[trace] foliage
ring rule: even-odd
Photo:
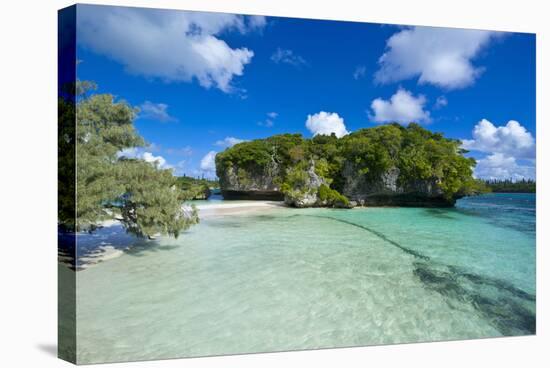
[[[354,166],[354,170],[371,180],[376,180],[386,171],[397,163],[397,154],[401,145],[401,127],[397,125],[383,125],[375,128],[362,129],[342,138],[342,155]]]
[[[337,191],[324,184],[321,184],[318,190],[318,194],[319,198],[322,202],[325,202],[330,205],[340,207],[346,207],[350,205],[348,198],[341,194]]]
[[[486,181],[479,179],[475,179],[470,182],[469,190],[467,194],[471,195],[475,195],[484,194],[492,192],[492,189],[487,185]]]
[[[120,204],[116,206],[120,211],[122,216],[121,220],[128,232],[141,237],[146,236],[151,237],[158,233],[171,235],[177,237],[192,224],[199,222],[195,213],[189,217],[182,208],[181,192],[174,183],[174,179],[171,170],[162,170],[149,163],[136,159],[127,160],[123,159],[119,161],[117,169],[118,176],[117,181],[124,186],[124,194],[117,199]]]
[[[216,170],[218,177],[222,177],[222,173],[230,166],[235,166],[243,169],[249,172],[257,172],[262,170],[271,164],[276,164],[286,168],[298,159],[300,154],[299,150],[294,151],[293,148],[299,147],[305,143],[300,134],[284,134],[282,135],[277,135],[264,139],[260,139],[237,144],[216,155]]]
[[[284,182],[289,188],[296,189],[300,189],[304,188],[308,185],[309,181],[309,176],[307,172],[307,168],[306,161],[302,161],[297,164],[293,166],[288,169]]]
[[[500,193],[536,193],[536,182],[531,179],[525,179],[514,181],[510,179],[505,180],[489,180],[485,181],[486,186],[493,192]]]
[[[218,187],[219,183],[215,180],[209,180],[204,178],[200,179],[195,178],[186,176],[175,177],[175,184],[181,191],[180,200],[187,200],[206,199],[210,196],[211,192],[211,188]]]
[[[60,125],[65,133],[60,136],[60,151],[72,144],[76,153],[76,213],[60,198],[59,220],[61,225],[71,230],[92,230],[97,227],[99,222],[110,219],[120,219],[128,231],[138,236],[149,237],[159,233],[176,236],[198,220],[196,210],[184,211],[181,200],[182,196],[181,190],[175,185],[171,170],[163,170],[143,160],[133,159],[129,160],[119,157],[119,152],[128,148],[143,146],[145,142],[135,129],[133,123],[137,111],[124,101],[116,101],[112,95],[106,94],[84,95],[92,84],[77,85],[76,91],[83,93],[78,96],[76,105],[68,99],[59,99]],[[60,170],[66,170],[71,175],[70,170],[75,167],[75,158],[60,156]],[[64,135],[71,135],[65,126],[77,126],[72,138],[65,139]],[[71,189],[61,190],[60,196],[68,199]],[[76,125],[71,109],[76,109]]]
[[[428,181],[439,187],[447,199],[462,195],[470,194],[481,189],[472,176],[472,170],[475,165],[475,160],[464,156],[466,152],[460,148],[460,141],[446,138],[441,134],[432,132],[421,127],[417,124],[411,123],[406,127],[396,124],[383,125],[371,128],[361,129],[341,138],[334,135],[318,135],[309,140],[295,134],[285,134],[238,144],[217,155],[216,162],[218,176],[222,177],[228,167],[239,168],[249,172],[264,172],[266,166],[272,163],[277,163],[280,169],[276,181],[281,183],[282,191],[295,190],[299,187],[307,169],[306,163],[313,161],[315,165],[315,173],[323,178],[330,188],[338,193],[343,191],[346,170],[354,175],[363,176],[366,181],[378,181],[385,172],[394,167],[399,169],[398,185],[413,187],[418,180]]]
[[[75,188],[76,173],[75,169],[76,157],[75,130],[75,119],[76,115],[75,105],[71,100],[59,97],[58,102],[58,211],[61,225],[70,229],[74,229],[76,225],[75,222],[76,217],[75,206]]]

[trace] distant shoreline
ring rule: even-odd
[[[485,194],[492,194],[490,193],[499,194],[536,194],[536,191],[494,191],[494,190],[491,192]]]

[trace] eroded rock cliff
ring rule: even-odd
[[[238,144],[216,155],[216,168],[223,196],[227,199],[261,199],[284,200],[287,205],[295,207],[353,207],[357,205],[372,206],[452,206],[458,198],[468,194],[474,182],[472,170],[476,160],[465,157],[459,141],[445,138],[440,133],[433,133],[415,124],[404,127],[394,124],[359,130],[341,138],[333,136],[317,136],[311,139],[305,139],[296,134],[287,134]]]

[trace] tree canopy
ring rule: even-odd
[[[531,179],[514,180],[510,179],[505,180],[489,180],[485,181],[485,185],[487,186],[490,191],[497,193],[536,193],[536,182]]]
[[[211,188],[216,188],[220,185],[216,180],[212,180],[204,178],[195,178],[187,176],[180,176],[175,178],[175,184],[178,186],[182,193],[181,200],[190,200],[207,199],[211,194]]]
[[[440,133],[435,133],[423,128],[417,124],[412,123],[405,127],[395,123],[359,130],[338,139],[335,135],[318,135],[308,140],[297,134],[286,134],[240,143],[216,155],[216,167],[219,176],[231,165],[251,171],[260,170],[271,161],[280,164],[279,177],[283,189],[291,190],[302,175],[298,171],[307,169],[304,162],[315,161],[315,171],[329,183],[332,190],[342,192],[344,181],[343,169],[345,165],[352,166],[357,175],[364,175],[367,180],[378,180],[383,173],[394,167],[399,169],[398,183],[402,184],[417,180],[434,179],[446,197],[451,198],[457,194],[469,194],[475,190],[477,183],[471,175],[476,160],[464,156],[465,151],[460,148],[460,141],[446,138]],[[324,192],[328,193],[327,188],[323,188]]]
[[[78,84],[75,90],[79,93],[76,104],[70,100],[59,98],[60,120],[60,157],[59,170],[70,177],[76,168],[76,215],[71,205],[75,201],[69,197],[75,194],[74,187],[61,190],[60,196],[66,199],[60,201],[59,218],[60,224],[71,230],[92,230],[102,221],[110,219],[119,219],[129,232],[141,237],[150,237],[158,233],[177,237],[180,233],[198,220],[195,209],[186,212],[182,207],[182,199],[184,195],[175,183],[175,179],[171,170],[162,169],[155,163],[150,163],[140,159],[128,159],[120,155],[121,150],[144,146],[145,142],[135,129],[133,122],[138,111],[124,101],[116,101],[112,94],[88,94],[90,84]],[[77,112],[75,123],[73,109]],[[63,185],[71,181],[64,180]],[[63,148],[67,153],[63,156]]]

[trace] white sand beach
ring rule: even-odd
[[[218,217],[257,214],[272,210],[280,209],[285,207],[284,202],[255,200],[253,201],[218,201],[196,205],[201,220]],[[128,248],[123,249],[114,247],[110,244],[106,243],[99,246],[92,252],[80,257],[80,262],[79,269],[82,270],[98,263],[113,259],[123,255]],[[102,221],[99,228],[111,228],[121,225],[120,221],[116,219]],[[70,257],[64,257],[62,254],[60,260],[69,261]],[[185,210],[189,211],[190,207],[187,203],[184,206]],[[89,236],[84,233],[80,236]]]
[[[284,202],[255,200],[253,201],[237,201],[233,202],[229,201],[220,201],[220,203],[205,204],[197,205],[196,207],[199,212],[199,216],[201,219],[228,215],[239,215],[257,213],[267,210],[271,210],[285,207]]]

